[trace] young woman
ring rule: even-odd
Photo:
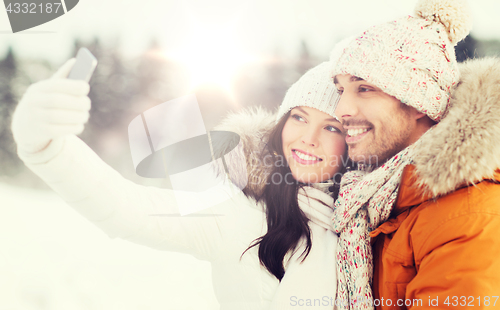
[[[324,63],[312,69],[290,88],[276,116],[259,110],[249,111],[230,116],[218,129],[232,131],[239,134],[244,143],[245,159],[233,158],[227,165],[244,165],[248,172],[248,184],[244,191],[209,209],[216,217],[158,217],[151,214],[178,213],[172,190],[141,186],[128,181],[107,165],[83,142],[74,135],[83,130],[83,124],[87,121],[90,104],[87,95],[89,88],[86,82],[64,79],[73,64],[73,59],[60,69],[52,79],[33,84],[27,91],[15,112],[12,129],[17,143],[19,155],[26,164],[74,208],[113,238],[117,237],[159,249],[189,253],[212,264],[214,288],[222,310],[295,309],[333,309],[336,292],[336,272],[335,255],[337,236],[330,229],[333,201],[336,194],[335,177],[339,180],[344,168],[346,149],[343,128],[334,115],[337,93],[329,76],[330,63]]]

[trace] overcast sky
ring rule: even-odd
[[[4,54],[8,45],[12,45],[18,53],[24,56],[45,58],[55,63],[61,63],[68,57],[72,47],[72,39],[77,36],[87,40],[97,35],[106,43],[118,36],[123,53],[128,57],[133,57],[142,51],[152,37],[157,36],[166,52],[183,52],[191,48],[193,57],[204,57],[204,51],[214,46],[235,52],[256,56],[278,50],[286,55],[294,56],[301,39],[305,39],[314,55],[325,59],[329,51],[340,38],[357,33],[369,26],[394,19],[412,13],[416,1],[386,0],[353,0],[349,1],[327,0],[185,0],[82,0],[75,8],[60,18],[21,33],[12,34],[6,12],[0,9],[0,54]],[[479,38],[500,38],[500,19],[497,15],[500,10],[500,0],[475,0],[469,1],[474,19],[473,34]]]

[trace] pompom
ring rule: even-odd
[[[350,43],[356,39],[356,36],[351,36],[341,40],[341,41],[337,43],[330,53],[330,62],[331,60],[333,66],[335,66],[342,55],[344,51],[350,44]]]
[[[451,43],[455,45],[456,44],[468,35],[472,27],[472,19],[470,10],[465,0],[419,0],[415,8],[415,14],[422,18],[432,20],[436,22],[439,22],[445,26]]]

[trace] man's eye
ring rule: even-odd
[[[359,88],[359,92],[367,92],[375,90],[373,89],[368,87],[360,86]]]

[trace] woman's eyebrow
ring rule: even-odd
[[[341,123],[335,118],[329,118],[324,120],[327,122],[334,122]]]
[[[339,119],[333,118],[329,118],[324,120],[326,122],[336,122],[341,123],[337,120]],[[300,111],[308,116],[309,114],[304,110],[300,107],[298,107],[294,108]]]
[[[297,107],[295,108],[308,116],[309,114],[300,107]]]

